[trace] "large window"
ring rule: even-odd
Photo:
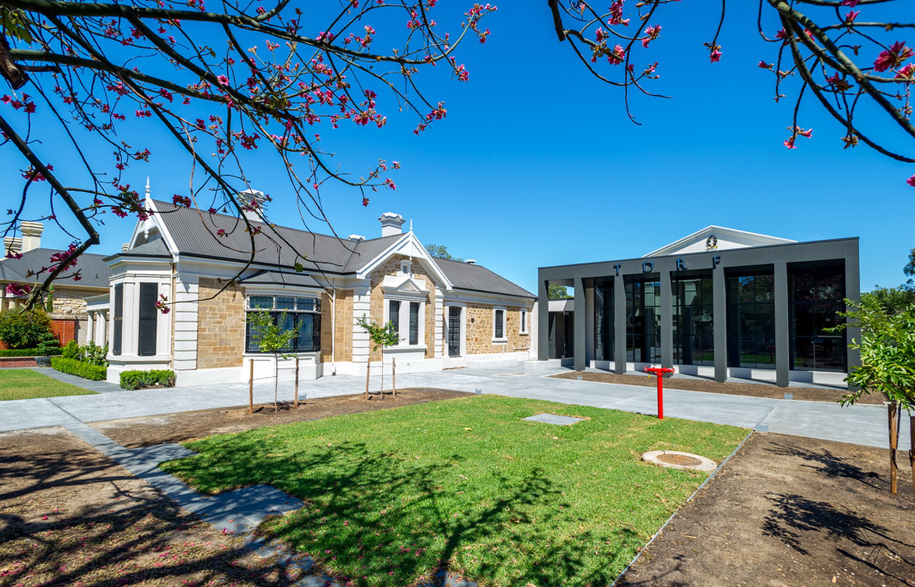
[[[394,332],[398,335],[399,342],[394,346],[403,348],[420,346],[423,341],[424,327],[424,314],[425,302],[415,301],[387,299],[385,323],[390,323]]]
[[[158,283],[139,283],[138,333],[138,356],[156,356],[157,323],[158,311],[156,307],[158,292]]]
[[[845,371],[846,365],[846,344],[844,334],[826,331],[840,322],[836,312],[844,311],[844,268],[835,266],[792,270],[789,275],[789,283],[791,298],[790,312],[792,368]]]
[[[595,335],[595,360],[614,360],[614,313],[613,282],[596,285],[594,289]]]
[[[673,319],[673,363],[681,365],[714,365],[713,330],[713,303],[712,292],[713,288],[711,276],[685,278],[673,277],[672,288],[674,298]]]
[[[248,312],[267,311],[271,315],[274,324],[279,324],[285,329],[294,329],[297,333],[290,348],[282,349],[286,352],[314,352],[320,350],[320,330],[321,308],[319,299],[302,297],[285,296],[253,295],[247,298]],[[260,351],[252,332],[252,325],[247,322],[245,350],[249,353],[256,353]]]
[[[639,363],[657,363],[661,362],[660,333],[660,282],[655,279],[645,279],[627,280],[625,285],[626,291],[627,321],[627,361]]]
[[[756,272],[728,277],[728,366],[733,367],[764,368],[774,368],[775,357],[774,281],[772,272]]]
[[[505,329],[505,309],[493,309],[493,339],[497,341],[502,341],[506,340]]]

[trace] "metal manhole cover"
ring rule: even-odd
[[[718,467],[715,461],[699,455],[677,451],[651,451],[643,454],[642,459],[648,462],[665,467],[680,469],[689,469],[707,472],[712,472]]]
[[[685,466],[694,466],[702,464],[702,460],[688,456],[677,454],[662,454],[657,457],[659,461],[669,464]]]

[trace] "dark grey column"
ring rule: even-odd
[[[661,297],[661,366],[667,368],[673,367],[673,321],[672,317],[673,309],[671,275],[669,271],[660,271]]]
[[[845,297],[850,300],[855,301],[860,301],[859,268],[859,262],[857,248],[856,246],[854,252],[849,252],[845,259]],[[852,369],[861,365],[860,350],[847,347],[847,358],[848,372],[850,373]],[[861,332],[859,328],[848,328],[846,331],[846,342],[850,343],[852,339],[861,341]],[[858,386],[850,386],[850,391],[856,391]]]
[[[582,277],[575,277],[574,282],[574,370],[581,371],[586,368],[586,297]]]
[[[714,367],[715,381],[720,382],[726,381],[728,373],[727,338],[727,284],[723,267],[718,266],[713,269],[713,335]]]
[[[790,358],[789,301],[787,266],[786,261],[777,261],[774,265],[774,283],[775,305],[774,309],[775,327],[776,384],[780,387],[787,387],[789,383]]]
[[[626,374],[626,329],[627,323],[625,282],[623,276],[618,276],[614,278],[614,284],[613,288],[614,294],[614,349],[615,371],[618,374]]]
[[[538,341],[538,360],[549,360],[549,301],[548,296],[547,281],[540,279],[538,289],[538,329],[537,333]]]

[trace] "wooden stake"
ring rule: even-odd
[[[296,357],[295,368],[295,383],[294,390],[295,388],[294,397],[294,407],[298,407],[299,403],[299,357]]]
[[[396,357],[392,359],[392,381],[393,397],[396,398],[397,394],[396,387]]]
[[[369,400],[369,383],[370,367],[371,363],[370,358],[367,362],[366,384],[365,391],[365,400]]]
[[[250,362],[249,387],[249,414],[253,414],[253,393],[254,371],[254,363],[253,358]]]
[[[911,449],[909,453],[910,466],[912,467],[913,475],[913,499],[915,499],[915,417],[910,417],[910,433]]]
[[[379,390],[379,394],[382,400],[384,399],[383,383],[384,367],[384,352],[382,346],[381,359],[381,381]]]
[[[897,486],[898,470],[896,459],[896,455],[898,443],[898,433],[897,424],[898,402],[887,402],[888,411],[889,427],[890,451],[891,481],[891,493],[897,495]]]

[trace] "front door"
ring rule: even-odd
[[[459,307],[449,306],[448,323],[448,357],[455,357],[461,355],[461,319],[462,309]]]

